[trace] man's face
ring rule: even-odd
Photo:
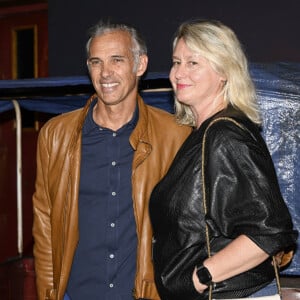
[[[91,42],[90,47],[89,58],[87,62],[92,82],[100,101],[101,101],[106,105],[116,105],[124,101],[136,101],[137,88],[138,84],[138,77],[142,75],[145,71],[147,66],[147,56],[141,56],[139,61],[135,66],[134,57],[132,51],[132,44],[130,34],[124,31],[114,31],[94,38]]]

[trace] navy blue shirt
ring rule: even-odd
[[[94,122],[92,115],[93,108],[97,100],[95,100],[90,109],[84,124],[82,132],[82,150],[79,199],[79,243],[77,247],[67,288],[67,292],[72,300],[94,300],[98,299],[121,300],[132,300],[132,290],[134,286],[134,281],[136,266],[136,250],[137,246],[136,227],[133,210],[131,178],[132,170],[133,150],[129,142],[129,138],[137,122],[138,116],[137,109],[131,121],[116,131],[101,127]]]

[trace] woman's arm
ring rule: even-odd
[[[212,282],[219,282],[244,272],[255,267],[267,259],[270,256],[260,248],[252,241],[246,235],[241,235],[230,243],[223,249],[211,257],[206,259],[203,264],[209,271],[212,277]],[[208,286],[200,283],[196,274],[196,268],[193,274],[193,279],[194,285],[197,291],[202,293]]]

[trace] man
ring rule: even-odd
[[[35,240],[34,251],[38,293],[39,299],[70,299],[75,300],[92,299],[159,299],[154,283],[151,255],[151,246],[152,233],[148,213],[148,201],[152,189],[167,171],[178,149],[190,132],[190,128],[177,125],[174,121],[173,116],[159,109],[145,105],[138,93],[138,81],[146,70],[148,61],[145,43],[133,28],[120,24],[109,24],[99,23],[92,30],[87,45],[87,64],[92,82],[96,92],[88,101],[84,108],[58,116],[49,121],[41,130],[38,141],[36,190],[33,197],[34,213],[33,233]]]

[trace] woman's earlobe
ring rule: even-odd
[[[225,86],[227,82],[227,80],[225,79],[221,79],[221,82],[223,86]]]

